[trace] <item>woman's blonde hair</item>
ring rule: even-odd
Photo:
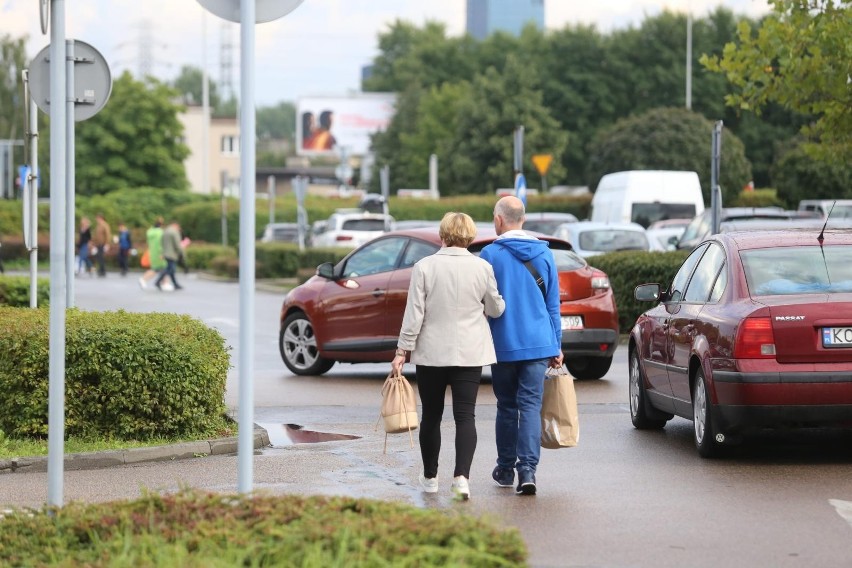
[[[441,239],[446,246],[467,248],[476,236],[476,226],[473,220],[469,215],[459,212],[449,212],[444,215],[439,227],[439,235]]]

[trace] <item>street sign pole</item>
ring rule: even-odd
[[[65,336],[66,288],[65,259],[65,192],[66,158],[65,149],[66,105],[53,103],[50,107],[50,172],[51,176],[50,209],[51,228],[50,233],[50,293],[49,316],[49,375],[48,414],[48,504],[60,508],[63,504],[64,443]],[[65,42],[65,0],[52,0],[50,31],[50,101],[64,101],[66,89]]]
[[[65,252],[67,307],[71,308],[75,307],[75,234],[76,230],[75,217],[75,116],[75,75],[74,71],[75,59],[75,41],[66,39],[66,180],[66,223],[65,227],[66,241]]]

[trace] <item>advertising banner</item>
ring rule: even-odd
[[[298,154],[306,156],[319,155],[338,155],[341,147],[345,147],[349,156],[363,156],[370,151],[370,134],[386,129],[394,113],[395,95],[391,93],[362,93],[355,95],[336,97],[307,97],[299,99],[297,103],[296,140]]]

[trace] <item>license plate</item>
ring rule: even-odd
[[[561,324],[563,330],[572,330],[583,329],[583,321],[581,316],[561,316]]]
[[[822,342],[824,347],[852,347],[852,327],[828,327],[822,329]]]

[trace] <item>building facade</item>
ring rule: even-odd
[[[526,24],[533,23],[540,29],[544,29],[544,0],[467,0],[467,32],[476,39],[481,40],[496,31],[505,31],[518,36]]]
[[[234,195],[239,185],[240,169],[240,132],[239,123],[236,118],[210,118],[207,140],[203,135],[204,112],[202,106],[187,106],[185,112],[179,114],[179,119],[184,127],[184,142],[191,152],[184,162],[187,177],[192,191],[197,193],[214,194],[222,194],[223,187],[227,187],[227,191]],[[208,153],[207,176],[209,187],[204,187],[204,162],[203,155],[205,144]]]

